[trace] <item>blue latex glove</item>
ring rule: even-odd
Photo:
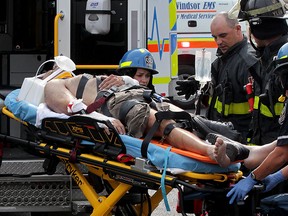
[[[267,192],[271,190],[278,184],[286,179],[283,175],[281,171],[282,170],[280,170],[275,173],[268,175],[265,179],[264,177],[263,181],[265,188],[266,189],[262,192]]]
[[[229,204],[233,204],[234,200],[235,201],[243,200],[244,198],[247,194],[253,187],[257,182],[258,181],[253,180],[250,173],[250,175],[244,179],[240,181],[227,193],[227,197],[231,197],[230,198]]]

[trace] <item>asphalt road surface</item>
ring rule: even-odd
[[[167,196],[168,203],[170,207],[170,211],[167,211],[163,200],[161,202],[157,208],[152,212],[152,216],[177,216],[182,215],[181,213],[177,213],[176,209],[178,200],[178,191],[177,189],[173,189]],[[194,214],[188,214],[187,212],[187,215],[192,216],[194,216]]]

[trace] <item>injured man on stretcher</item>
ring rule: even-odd
[[[103,120],[110,120],[110,121],[119,134],[127,134],[133,137],[142,138],[146,135],[153,125],[156,120],[155,114],[157,111],[149,106],[149,102],[145,98],[145,87],[141,86],[125,88],[125,85],[120,86],[117,91],[111,91],[109,84],[106,90],[99,90],[99,86],[102,81],[101,77],[90,77],[86,75],[79,75],[74,77],[66,79],[55,79],[48,82],[45,87],[45,103],[52,111],[68,115],[79,114],[93,118]],[[211,133],[206,136],[206,139],[210,144],[193,133],[187,130],[174,126],[175,121],[171,119],[161,121],[159,128],[154,132],[154,137],[165,137],[165,140],[172,146],[188,151],[207,156],[216,161],[220,166],[225,167],[236,161],[244,160],[244,163],[247,168],[252,168],[258,165],[265,157],[270,152],[274,149],[275,145],[255,146],[246,146],[217,134]],[[219,136],[225,140],[225,145],[220,145],[216,141]],[[180,111],[181,109],[171,105],[173,111]],[[114,79],[123,79],[114,75]],[[84,78],[86,80],[84,86],[82,83]],[[104,114],[109,113],[110,117],[105,116]],[[82,89],[77,87],[82,85]],[[79,90],[81,93],[79,98]]]

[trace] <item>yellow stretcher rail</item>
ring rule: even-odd
[[[59,20],[65,19],[64,18],[64,14],[60,13],[56,15],[54,21],[54,56],[58,56],[59,54],[59,33],[58,29],[59,25]],[[118,67],[118,65],[76,65],[76,69],[117,69]]]
[[[76,69],[117,69],[118,67],[118,65],[76,65]]]
[[[2,113],[11,118],[25,125],[26,126],[28,126],[28,123],[24,121],[23,121],[15,116],[15,115],[11,112],[5,107],[2,108]]]

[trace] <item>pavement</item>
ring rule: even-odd
[[[167,196],[168,203],[170,207],[170,211],[167,211],[163,200],[162,200],[157,208],[153,211],[151,215],[154,216],[177,216],[182,215],[181,213],[177,213],[176,209],[178,200],[178,191],[177,189],[173,189]],[[188,214],[187,212],[187,215],[192,216],[194,216],[194,214]]]

